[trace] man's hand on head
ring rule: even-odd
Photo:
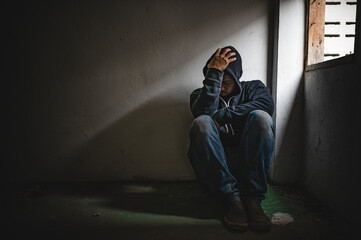
[[[229,48],[225,49],[221,54],[221,48],[218,48],[214,56],[211,60],[207,66],[209,68],[215,68],[220,70],[223,71],[225,70],[230,62],[236,61],[236,57],[231,57],[237,54],[233,52],[229,52],[232,50]]]

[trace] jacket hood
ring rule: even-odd
[[[226,46],[221,49],[221,53],[222,53],[224,49],[230,48],[231,50],[231,52],[235,52],[236,54],[237,55],[233,56],[237,58],[236,61],[230,62],[226,69],[225,68],[224,73],[228,74],[232,76],[236,83],[239,83],[239,81],[241,77],[243,72],[242,67],[242,60],[240,55],[238,51],[232,46]],[[208,67],[207,66],[215,54],[217,52],[214,52],[210,58],[208,60],[204,68],[203,69],[203,73],[205,77],[208,69]]]

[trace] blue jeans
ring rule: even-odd
[[[190,143],[188,152],[188,156],[197,177],[201,184],[207,188],[211,193],[221,197],[226,202],[238,199],[249,200],[254,200],[260,203],[265,198],[264,195],[267,191],[267,179],[274,149],[275,135],[275,126],[273,120],[269,114],[261,110],[255,110],[249,114],[246,121],[240,138],[236,138],[238,142],[231,146],[223,146],[222,141],[219,135],[216,125],[211,117],[207,115],[202,115],[194,119],[190,132]]]

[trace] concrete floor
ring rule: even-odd
[[[353,226],[349,224],[332,211],[322,206],[302,192],[290,187],[270,186],[266,199],[262,204],[267,215],[274,220],[274,224],[271,231],[266,233],[257,233],[249,230],[245,232],[236,232],[225,228],[221,221],[223,210],[217,200],[209,197],[199,186],[197,182],[171,183],[89,183],[47,184],[16,184],[3,186],[2,211],[1,223],[3,230],[1,236],[10,236],[2,239],[22,239],[26,238],[43,239],[164,239],[172,240],[181,239],[305,239],[354,239]],[[284,225],[279,225],[279,218],[272,218],[278,213],[290,215],[286,220],[294,220]]]

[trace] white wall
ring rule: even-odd
[[[233,0],[223,1],[148,1],[136,0],[132,1],[96,1],[86,2],[54,1],[35,2],[19,5],[11,3],[6,9],[3,23],[7,32],[5,53],[4,57],[9,89],[6,98],[8,108],[7,149],[3,152],[2,177],[4,181],[109,181],[127,179],[187,180],[195,178],[187,158],[188,131],[192,119],[189,109],[189,95],[193,89],[201,86],[203,65],[216,48],[231,45],[235,46],[243,56],[244,68],[243,80],[259,79],[266,83],[267,67],[268,16],[268,0],[246,1]]]
[[[305,12],[305,4],[303,0],[281,0],[279,5],[278,44],[277,79],[274,79],[277,94],[276,99],[276,139],[274,160],[271,169],[271,179],[277,183],[287,184],[294,183],[298,180],[302,158],[302,113],[302,105],[303,97],[302,93],[304,52]]]

